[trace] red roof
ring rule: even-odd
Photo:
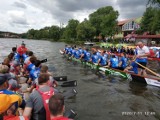
[[[140,38],[144,39],[147,38],[145,39],[149,38],[147,39],[151,38],[149,39],[154,38],[160,38],[160,35],[139,35],[134,38]]]
[[[118,21],[118,26],[119,26],[123,25],[131,20],[134,20],[132,19],[126,19],[128,20]]]

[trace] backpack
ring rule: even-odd
[[[51,86],[50,89],[50,90],[46,92],[44,92],[40,91],[38,87],[36,89],[40,94],[42,98],[43,103],[46,113],[46,120],[50,120],[51,118],[50,117],[50,113],[48,105],[49,99],[53,94],[54,96],[54,90]]]

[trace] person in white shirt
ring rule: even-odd
[[[145,46],[143,42],[139,42],[138,41],[137,46],[136,50],[137,48],[137,53],[136,58],[138,59],[136,59],[138,63],[146,67],[148,61],[147,58],[150,54],[149,49],[147,46]],[[138,69],[139,67],[141,69],[139,73],[141,75],[146,76],[147,74],[145,69],[143,69],[145,68],[138,65]]]

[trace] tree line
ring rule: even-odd
[[[45,27],[39,30],[30,29],[26,33],[22,35],[22,38],[35,39],[44,39],[56,41],[73,41],[73,42],[77,41],[81,41],[92,40],[98,36],[101,36],[102,40],[105,36],[114,36],[115,33],[117,33],[117,20],[119,15],[119,11],[114,10],[112,6],[107,6],[98,9],[94,12],[89,15],[89,20],[85,19],[81,22],[75,19],[70,19],[65,27],[54,25],[49,27]],[[149,0],[146,7],[146,10],[143,15],[140,26],[142,26],[136,32],[140,34],[141,34],[147,31],[153,34],[159,33],[160,31],[160,4],[159,0]]]
[[[119,15],[118,11],[114,10],[112,6],[108,6],[100,8],[98,10],[94,12],[89,15],[89,20],[85,19],[81,22],[77,21],[79,20],[73,19],[69,20],[67,25],[64,27],[54,25],[50,27],[45,27],[39,30],[37,30],[31,29],[26,32],[28,33],[23,34],[22,38],[35,39],[49,39],[55,41],[65,40],[65,41],[69,40],[76,41],[83,41],[90,40],[94,39],[95,36],[99,36],[99,35],[103,36],[107,35],[111,36],[115,34],[116,30],[117,23],[117,19]]]

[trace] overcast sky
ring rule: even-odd
[[[119,16],[118,20],[123,20],[129,18],[136,18],[142,16],[146,8],[146,4],[148,0],[0,0],[0,31],[7,31],[20,33],[27,32],[27,30],[32,29],[30,28],[39,29],[45,27],[45,26],[58,25],[60,26],[60,23],[64,23],[64,25],[66,25],[69,19],[76,19],[80,21],[80,22],[84,20],[84,18],[88,18],[88,14],[92,13],[98,9],[98,8],[106,6],[113,6],[114,9],[119,11]]]

